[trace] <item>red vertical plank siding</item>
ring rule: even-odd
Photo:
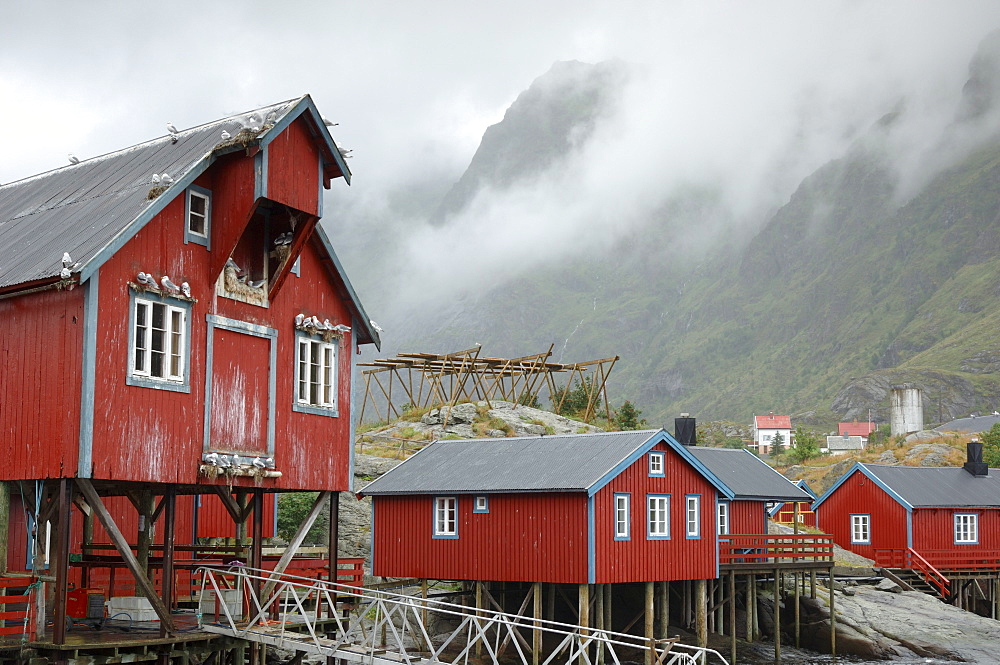
[[[649,477],[647,453],[619,474],[595,495],[595,521],[596,583],[604,583],[715,578],[717,565],[717,552],[715,518],[716,490],[705,478],[665,444],[658,444],[653,450],[666,452],[664,477]],[[669,494],[670,540],[651,540],[647,538],[647,494]],[[631,519],[629,540],[614,540],[614,496],[617,492],[630,494]],[[686,538],[686,495],[700,495],[701,537],[696,539]]]
[[[373,574],[383,576],[471,580],[538,581],[561,583],[587,583],[587,499],[585,493],[489,494],[489,513],[473,513],[474,496],[460,496],[458,503],[458,538],[433,538],[434,496],[373,496],[375,507]]]
[[[213,333],[212,382],[210,438],[213,448],[249,454],[267,456],[270,340],[240,332],[217,328]]]
[[[75,475],[78,451],[81,391],[82,346],[84,321],[83,300],[84,289],[78,288],[71,291],[50,290],[0,300],[0,431],[4,444],[4,464],[0,466],[0,479],[39,478],[55,478],[65,475]]]
[[[320,180],[319,165],[319,152],[304,119],[300,117],[296,120],[267,146],[268,171],[267,198],[313,215],[318,215],[318,204]]]
[[[339,293],[340,286],[321,260],[316,242],[307,243],[301,255],[301,276],[290,275],[267,308],[215,296],[215,280],[228,252],[242,233],[253,208],[253,158],[239,153],[222,159],[195,183],[212,191],[212,248],[184,243],[185,205],[183,193],[172,201],[101,267],[95,403],[94,477],[130,481],[224,484],[226,479],[210,480],[197,476],[204,442],[204,410],[209,314],[263,326],[277,331],[275,410],[275,461],[282,478],[263,480],[263,489],[348,490],[349,485],[352,332],[341,340],[338,367],[339,414],[335,417],[292,412],[295,347],[294,317],[300,313],[352,326],[350,311]],[[128,362],[129,283],[141,271],[168,276],[176,283],[188,281],[195,299],[190,312],[190,392],[175,392],[125,385]],[[266,404],[267,384],[259,379],[269,371],[271,340],[215,329],[213,335],[213,432],[217,425],[230,432],[249,427],[266,432],[266,412],[259,421],[245,413],[241,421],[223,398],[228,380],[251,371],[257,385],[245,399],[255,405]],[[312,192],[314,207],[318,191],[317,152],[307,155],[300,145],[304,129],[293,125],[294,138],[275,140],[280,164],[302,163],[288,181]],[[237,486],[254,487],[252,478],[236,478],[227,482]],[[258,445],[244,442],[230,449],[256,451]],[[310,208],[300,200],[298,207]]]
[[[832,536],[837,545],[869,558],[875,558],[874,549],[905,549],[907,545],[906,509],[857,469],[819,506],[817,519],[819,528]],[[870,514],[870,544],[851,544],[851,518],[852,514]]]
[[[981,550],[1000,551],[1000,508],[948,508],[916,508],[913,512],[913,548],[919,552],[931,550],[948,550],[959,554]],[[957,513],[969,514],[973,513],[978,515],[978,544],[955,544],[954,515]]]
[[[766,510],[765,503],[757,501],[745,501],[735,500],[730,502],[730,533],[738,535],[757,534],[767,534]]]

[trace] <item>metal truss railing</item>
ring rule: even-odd
[[[218,610],[215,622],[200,614],[200,629],[279,647],[371,665],[399,664],[416,665],[468,665],[472,662],[494,665],[623,665],[627,662],[652,662],[658,665],[729,665],[717,651],[682,644],[672,639],[651,641],[638,636],[490,610],[480,609],[383,590],[361,588],[241,567],[226,569],[202,568],[201,608],[215,602]],[[233,599],[240,598],[238,612]]]

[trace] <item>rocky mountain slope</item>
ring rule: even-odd
[[[747,238],[733,231],[707,251],[695,251],[678,238],[726,214],[713,191],[693,189],[667,197],[644,224],[593,254],[553,260],[516,279],[497,278],[493,289],[415,310],[385,326],[404,331],[399,347],[445,352],[480,342],[494,355],[519,356],[557,342],[557,353],[572,361],[621,355],[611,383],[613,401],[633,399],[655,425],[684,410],[705,419],[746,421],[756,411],[810,412],[816,425],[873,414],[886,421],[890,385],[908,381],[924,387],[926,421],[939,422],[973,411],[1000,408],[1000,229],[1000,138],[989,130],[970,145],[968,135],[996,121],[1000,86],[1000,34],[987,38],[972,64],[962,97],[954,100],[955,118],[935,150],[916,158],[927,178],[901,185],[894,147],[904,109],[891,109],[846,151],[804,179],[790,198]],[[606,117],[629,70],[623,63],[562,63],[534,83],[486,133],[470,167],[440,203],[434,222],[445,227],[480,190],[504,188],[558,163]],[[944,154],[962,154],[945,169],[934,168]]]

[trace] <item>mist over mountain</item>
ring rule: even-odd
[[[746,420],[752,412],[787,411],[816,422],[886,413],[889,386],[906,380],[924,386],[928,421],[1000,406],[1000,210],[1000,143],[997,139],[1000,95],[1000,34],[985,39],[950,98],[935,100],[935,116],[920,99],[892,94],[836,124],[836,141],[817,141],[814,136],[834,124],[821,108],[797,105],[785,118],[786,135],[762,124],[760,131],[772,133],[768,150],[748,150],[737,164],[717,157],[708,131],[686,147],[683,140],[695,127],[670,120],[673,107],[694,102],[673,96],[665,106],[655,76],[624,62],[556,64],[516,98],[500,122],[488,128],[471,162],[433,209],[425,195],[417,209],[397,211],[404,221],[380,225],[384,246],[365,255],[352,277],[377,298],[367,304],[390,333],[382,355],[403,351],[449,352],[481,343],[487,355],[517,356],[543,351],[555,342],[554,360],[572,362],[621,355],[611,383],[612,401],[634,400],[654,423],[686,410],[702,418]],[[744,136],[720,126],[721,145]]]

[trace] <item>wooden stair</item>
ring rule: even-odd
[[[875,568],[876,572],[881,576],[898,584],[905,590],[919,591],[936,597],[946,602],[950,600],[947,596],[943,595],[937,587],[931,584],[919,573],[913,570],[900,568]]]

